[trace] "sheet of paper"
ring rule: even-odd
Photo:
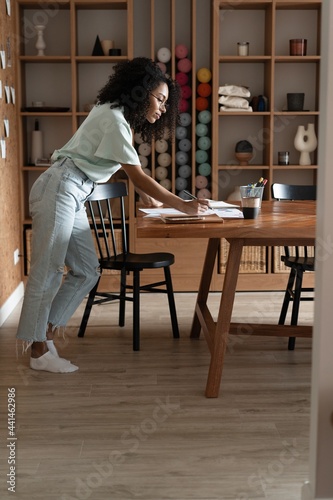
[[[186,215],[185,213],[172,208],[149,208],[151,209],[140,208],[139,210],[146,214],[145,216],[148,217],[160,217],[166,215]],[[203,216],[216,215],[215,210],[212,210],[208,209],[203,213],[199,214]]]
[[[238,208],[239,205],[237,205],[229,203],[222,201],[208,200],[209,202],[209,206],[214,209],[227,208]]]
[[[243,212],[237,208],[224,208],[222,209],[216,209],[214,210],[215,214],[224,219],[231,218],[243,218]]]
[[[222,201],[209,200],[210,209],[206,210],[202,215],[207,216],[212,215],[216,215],[222,218],[243,218],[243,214],[241,210],[239,210],[239,205],[237,205]],[[183,215],[185,213],[172,208],[140,208],[141,211],[145,213],[145,217],[159,217],[167,215]]]

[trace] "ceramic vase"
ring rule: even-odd
[[[35,29],[37,34],[37,39],[35,47],[36,47],[38,56],[45,56],[44,51],[46,47],[46,45],[44,39],[43,33],[45,29],[45,25],[38,24],[40,25],[35,25]]]
[[[311,123],[307,125],[307,130],[304,126],[300,125],[297,130],[294,140],[294,145],[297,151],[301,152],[300,153],[299,165],[311,165],[311,161],[310,154],[312,152],[316,149],[317,145],[317,138],[315,133],[314,124]]]

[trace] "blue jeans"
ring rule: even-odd
[[[55,328],[65,326],[86,295],[96,283],[100,275],[99,264],[84,204],[87,197],[94,190],[94,183],[69,159],[61,159],[55,163],[36,180],[30,193],[29,206],[32,218],[32,243],[30,271],[27,283],[17,334],[18,339],[28,342],[40,342],[46,340],[46,333],[48,322]],[[70,268],[63,280],[64,265]]]

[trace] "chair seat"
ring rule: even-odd
[[[125,267],[128,271],[135,270],[154,268],[162,268],[167,266],[171,266],[174,262],[174,255],[170,253],[157,253],[137,254],[128,252],[130,253],[125,254],[121,254],[107,258],[100,259],[100,264],[102,268],[107,269],[120,270]]]
[[[314,257],[304,257],[288,256],[290,257],[285,256],[281,256],[281,261],[284,262],[285,266],[292,268],[298,268],[303,270],[304,271],[314,271]]]

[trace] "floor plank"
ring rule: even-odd
[[[140,352],[132,352],[131,310],[127,310],[127,324],[123,329],[117,326],[117,304],[94,307],[84,339],[77,338],[77,330],[83,310],[83,304],[71,320],[64,337],[56,339],[60,354],[79,366],[79,372],[64,375],[35,372],[28,368],[29,357],[16,350],[15,336],[20,307],[16,309],[0,330],[1,416],[0,497],[4,500],[14,497],[7,489],[8,458],[7,439],[7,395],[9,386],[16,389],[16,498],[20,500],[66,500],[81,499],[104,500],[188,500],[299,500],[303,482],[308,479],[308,454],[311,364],[311,339],[297,339],[295,352],[287,351],[287,339],[247,336],[233,336],[228,348],[219,399],[205,399],[204,393],[209,363],[208,349],[204,339],[190,340],[189,335],[196,294],[178,292],[176,299],[181,338],[173,340],[165,296],[147,294],[142,298],[141,309],[142,340]],[[255,322],[277,321],[282,298],[282,293],[237,293],[233,320]],[[313,320],[313,302],[301,304],[300,323],[311,324]],[[210,305],[214,315],[218,311],[219,294],[211,294]]]

